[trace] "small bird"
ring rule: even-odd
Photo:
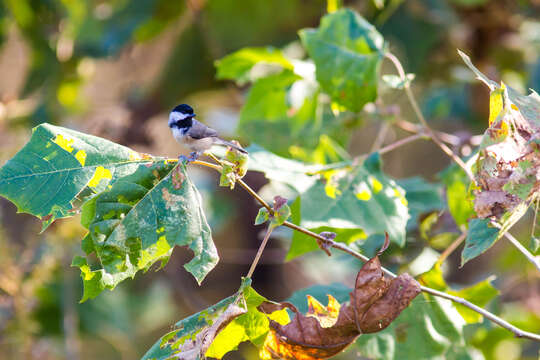
[[[175,107],[171,112],[169,116],[168,124],[176,141],[186,146],[193,151],[187,161],[193,161],[205,151],[209,149],[214,145],[228,146],[242,153],[247,154],[247,151],[232,143],[219,138],[217,131],[194,119],[195,115],[192,108],[186,104],[182,104]],[[181,156],[180,159],[187,159]]]

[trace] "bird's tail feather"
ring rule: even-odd
[[[248,154],[248,152],[239,146],[231,142],[223,140],[224,139],[218,138],[217,137],[217,141],[213,142],[218,145],[227,146],[231,147],[240,152],[246,154]]]

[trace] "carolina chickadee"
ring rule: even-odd
[[[185,145],[193,151],[189,160],[193,161],[203,152],[209,149],[214,145],[229,146],[247,155],[247,151],[232,143],[224,140],[218,137],[217,131],[209,127],[194,119],[196,115],[188,104],[182,104],[175,107],[171,112],[169,116],[168,125],[171,129],[174,138],[180,143]]]

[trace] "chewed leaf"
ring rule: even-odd
[[[269,330],[269,318],[281,324],[289,323],[289,319],[285,310],[277,311],[269,315],[260,312],[257,308],[265,299],[246,283],[241,286],[238,294],[231,296],[208,308],[176,323],[174,330],[160,338],[144,356],[142,360],[162,360],[175,358],[188,360],[201,359],[205,357],[210,357],[220,359],[227,353],[236,349],[241,342],[249,340],[260,347]]]
[[[121,177],[134,172],[142,163],[151,164],[165,161],[163,158],[144,157],[132,150],[104,139],[45,123],[34,128],[30,142],[0,169],[0,194],[10,200],[18,207],[18,211],[31,214],[42,219],[45,227],[58,218],[70,217],[74,214],[73,203],[84,189],[88,188],[90,194],[101,191]]]
[[[247,311],[241,305],[236,296],[231,296],[222,300],[218,303],[202,311],[180,321],[175,324],[174,329],[158,340],[148,351],[142,358],[142,360],[162,360],[174,358],[172,356],[188,360],[194,360],[203,358],[205,353],[220,330],[234,319]]]
[[[363,266],[358,273],[355,288],[350,294],[350,303],[341,305],[330,295],[326,308],[312,297],[308,295],[308,312],[303,316],[292,303],[273,304],[265,302],[260,307],[262,311],[270,312],[280,308],[287,308],[295,312],[295,317],[290,323],[283,325],[274,321],[270,321],[271,330],[268,334],[259,355],[261,359],[268,360],[273,359],[302,360],[323,359],[336,355],[353,342],[359,335],[378,332],[389,326],[420,292],[420,285],[411,277],[407,274],[403,274],[392,280],[384,277],[378,257],[374,257]]]
[[[133,277],[139,270],[145,270],[158,261],[166,263],[175,245],[188,247],[193,251],[194,257],[185,267],[200,283],[218,261],[218,255],[211,238],[211,232],[201,208],[201,201],[199,193],[188,177],[184,165],[176,165],[161,162],[150,166],[140,165],[134,173],[119,179],[107,190],[93,198],[83,209],[83,225],[88,227],[89,233],[85,239],[84,248],[87,253],[95,252],[100,263],[94,270],[89,267],[89,261],[83,258],[77,258],[73,265],[80,267],[84,283],[84,295],[82,301],[96,296],[105,288],[112,289],[120,282],[129,277]]]
[[[472,64],[467,56],[460,52],[461,56],[467,64],[490,89],[490,113],[488,121],[488,127],[483,136],[476,166],[476,179],[479,186],[476,192],[474,208],[480,218],[495,217],[499,218],[509,213],[515,214],[519,206],[527,206],[537,194],[540,183],[540,158],[538,154],[540,147],[537,140],[540,136],[540,96],[533,90],[528,96],[524,96],[504,83],[500,85],[490,80],[477,69]]]

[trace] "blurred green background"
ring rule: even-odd
[[[145,153],[175,157],[186,150],[174,142],[165,123],[169,110],[181,101],[192,105],[199,118],[227,137],[235,137],[238,115],[249,87],[215,79],[214,61],[242,47],[271,45],[292,52],[299,51],[298,29],[318,26],[320,17],[326,13],[327,1],[283,0],[260,1],[238,0],[109,0],[3,0],[0,4],[0,165],[13,156],[29,138],[31,128],[45,121],[110,139]],[[193,179],[202,193],[221,261],[200,287],[181,265],[191,256],[187,250],[177,249],[164,271],[141,275],[83,304],[78,304],[82,289],[78,270],[70,267],[72,256],[80,252],[80,240],[84,234],[78,218],[59,221],[41,235],[39,221],[28,215],[16,214],[14,205],[0,197],[0,359],[138,359],[175,321],[202,309],[235,292],[251,261],[261,238],[262,227],[251,226],[259,206],[241,189],[230,190],[217,187],[217,174],[193,168]],[[455,51],[462,48],[485,74],[526,93],[528,88],[540,89],[540,1],[504,0],[377,0],[343,2],[376,26],[409,72],[417,74],[413,87],[432,126],[456,135],[456,150],[467,156],[487,124],[489,93],[485,86],[474,81]],[[532,331],[540,330],[540,278],[515,250],[502,240],[490,251],[459,269],[459,250],[449,260],[445,276],[455,287],[471,284],[492,274],[497,275],[496,285],[503,295],[491,306],[504,317]],[[354,262],[343,255],[310,254],[284,263],[290,235],[284,232],[265,252],[254,278],[254,288],[267,297],[278,301],[289,297],[294,291],[313,284],[336,282],[353,283]],[[418,175],[432,181],[450,162],[431,142],[417,142],[385,156],[385,172],[398,179]],[[491,360],[536,359],[539,346],[515,339],[508,332],[488,325],[471,327],[467,337]],[[347,147],[352,155],[368,152],[385,116],[396,116],[392,109],[400,109],[398,117],[414,122],[410,108],[399,91],[382,95],[388,114],[360,113],[351,132],[352,138]],[[386,261],[396,270],[418,257],[426,243],[415,233],[404,250],[396,249]],[[245,181],[264,194],[276,194],[260,173],[249,173]],[[239,351],[225,358],[256,358],[256,349],[244,344]],[[288,144],[275,145],[283,153],[301,158],[301,154]],[[387,144],[404,135],[390,128],[386,136]],[[526,238],[531,219],[514,232]],[[389,64],[384,63],[382,73],[393,73]],[[341,357],[357,358],[352,350]],[[249,144],[250,138],[239,138],[243,144]]]

